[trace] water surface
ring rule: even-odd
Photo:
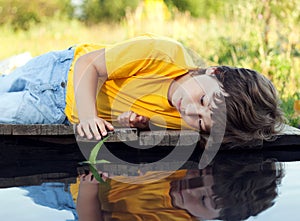
[[[299,220],[297,214],[300,196],[300,183],[299,176],[300,162],[298,152],[274,151],[275,152],[239,153],[219,153],[211,164],[206,168],[199,170],[195,161],[188,162],[177,171],[169,171],[167,165],[163,167],[147,168],[142,165],[133,167],[113,164],[103,167],[112,177],[106,180],[106,184],[99,184],[100,193],[99,198],[104,216],[109,220],[119,218],[132,221],[140,219],[147,220],[179,220],[179,216],[184,220],[197,220],[196,216],[202,220],[214,220],[221,216],[227,216],[227,220],[241,219],[261,221],[277,221],[282,220],[293,221]],[[72,152],[73,161],[65,161],[65,166],[62,167],[60,160],[56,159],[56,163],[61,166],[51,166],[50,160],[45,164],[39,162],[41,166],[50,165],[42,170],[29,166],[25,162],[9,165],[17,172],[19,168],[22,172],[9,176],[9,169],[2,168],[0,196],[0,219],[14,221],[24,220],[37,221],[44,221],[77,220],[76,203],[79,186],[77,174],[73,170],[85,171],[77,164],[81,157],[74,157],[74,152]],[[64,160],[68,158],[67,152],[60,148]],[[27,185],[32,181],[33,185]],[[169,162],[173,164],[177,162]]]

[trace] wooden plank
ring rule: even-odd
[[[283,130],[278,134],[281,135],[300,135],[300,129],[298,129],[298,128],[287,125],[284,125],[284,126]]]
[[[176,146],[178,142],[179,136],[179,135],[178,131],[169,131],[170,141],[169,145],[172,146]]]
[[[139,137],[139,145],[146,146],[153,146],[155,143],[153,136],[155,136],[154,132],[152,131],[142,131],[144,132],[140,132]]]
[[[108,132],[109,137],[108,138],[106,141],[107,142],[118,142],[133,141],[137,141],[138,139],[138,132],[136,128],[116,128],[114,131]],[[81,137],[78,135],[76,135],[76,141],[79,142],[87,142],[85,143],[94,142],[99,142],[98,140],[92,139],[88,139],[85,137]]]
[[[0,135],[11,135],[12,133],[12,125],[4,124],[0,124]]]
[[[56,125],[48,125],[42,124],[44,125],[40,125],[41,129],[41,134],[39,135],[59,135],[59,125],[55,124]]]
[[[117,142],[134,141],[138,141],[139,146],[153,146],[157,145],[162,146],[170,146],[183,145],[181,146],[191,145],[195,143],[199,140],[199,136],[198,132],[190,130],[163,130],[143,131],[139,131],[135,128],[116,128],[114,132],[108,132],[113,136],[110,136],[107,142]],[[43,135],[48,136],[54,136],[52,137],[63,135],[74,135],[74,126],[72,125],[54,124],[50,125],[42,124],[24,125],[10,124],[0,124],[0,135],[14,135],[37,136]],[[286,125],[283,131],[279,135],[280,140],[284,139],[293,138],[295,141],[300,135],[300,130],[294,127]],[[96,140],[91,140],[84,138],[82,138],[76,135],[77,141],[84,142],[99,142]]]
[[[134,141],[138,140],[138,130],[135,128],[116,128],[113,133],[114,136],[111,136],[111,142],[122,141]],[[115,138],[115,141],[113,141],[113,138]]]
[[[178,145],[185,146],[193,145],[194,144],[198,142],[200,138],[200,136],[199,132],[194,131],[190,130],[185,130],[181,131],[178,132],[180,132],[179,143]]]
[[[41,135],[41,125],[12,125],[12,135]]]
[[[74,134],[74,125],[65,125],[62,124],[58,125],[58,131],[59,135],[70,135]]]
[[[200,138],[200,136],[198,132],[189,130],[160,130],[156,131],[144,131],[140,132],[139,139],[139,144],[142,146],[153,146],[157,145],[162,146],[174,146],[178,145],[185,146],[191,145],[197,142]]]
[[[164,146],[169,146],[170,142],[170,138],[169,133],[165,130],[158,130],[156,131],[141,131],[139,135],[139,144],[142,146],[153,146],[157,145]]]
[[[70,135],[74,134],[73,126],[72,125],[54,124],[28,124],[24,125],[20,124],[0,124],[0,135]]]
[[[55,124],[50,125],[44,124],[28,124],[24,125],[20,124],[0,124],[0,135],[59,135],[74,134],[72,126],[61,125]]]

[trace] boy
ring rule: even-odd
[[[280,109],[276,91],[272,83],[263,76],[253,70],[220,66],[203,69],[197,66],[188,52],[179,42],[168,38],[144,35],[113,45],[102,45],[82,44],[64,51],[52,52],[33,59],[28,63],[7,76],[0,78],[0,91],[1,113],[0,122],[5,123],[32,124],[45,123],[49,124],[70,122],[76,124],[79,135],[99,139],[107,134],[107,130],[112,130],[118,125],[145,128],[149,122],[157,126],[173,129],[192,129],[209,133],[214,125],[223,125],[225,132],[224,142],[234,142],[245,143],[255,140],[267,140],[272,138],[283,121],[283,115]]]

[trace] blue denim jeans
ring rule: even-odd
[[[15,124],[60,124],[66,122],[66,117],[64,112],[65,106],[66,88],[68,72],[73,60],[75,50],[71,49],[66,50],[50,52],[46,54],[36,57],[31,60],[23,66],[18,68],[8,75],[0,76],[0,123]]]

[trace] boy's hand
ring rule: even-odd
[[[88,139],[92,139],[93,137],[98,140],[102,139],[101,138],[101,136],[106,136],[107,134],[107,130],[111,131],[115,129],[114,128],[111,123],[108,122],[101,118],[97,117],[92,117],[94,118],[80,120],[80,123],[76,126],[77,132],[80,135],[78,136],[84,137],[85,135]]]
[[[131,111],[127,111],[119,115],[117,119],[120,124],[125,127],[133,127],[141,129],[145,129],[149,127],[149,120],[151,120],[147,117],[139,115]]]
[[[79,177],[80,183],[79,185],[78,200],[80,199],[80,200],[88,202],[94,200],[92,199],[97,199],[98,193],[98,185],[99,183],[90,171],[89,173],[85,174],[81,174]],[[106,181],[108,177],[108,174],[106,173],[99,172],[99,175],[102,177],[103,181]],[[89,206],[91,205],[86,205]]]
[[[88,174],[81,174],[79,177],[80,181],[80,185],[93,184],[99,184],[99,183],[90,171]],[[103,173],[99,171],[99,175],[101,176],[103,181],[106,181],[107,177],[108,179],[108,175],[107,173]]]

